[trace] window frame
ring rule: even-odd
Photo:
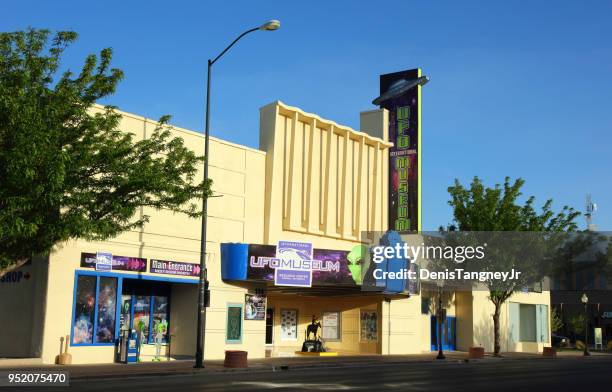
[[[150,308],[149,321],[150,319],[149,328],[149,336],[148,340],[146,344],[156,344],[155,339],[153,336],[154,308],[154,302],[156,297],[165,297],[153,292],[150,297]],[[170,293],[166,296],[167,300],[167,322],[166,341],[162,341],[162,346],[168,344],[169,333],[171,322],[171,295]]]
[[[123,279],[142,280],[175,283],[198,284],[197,280],[186,279],[166,277],[154,277],[143,275],[122,274],[111,272],[103,272],[92,270],[87,270],[79,269],[74,271],[73,292],[70,329],[70,345],[74,347],[115,346],[116,342],[119,337],[120,332],[119,328],[120,324],[121,308],[119,299],[123,291]],[[77,290],[77,285],[79,276],[92,276],[96,278],[96,288],[94,308],[94,326],[92,343],[74,343],[74,333],[75,309]],[[98,299],[99,283],[100,277],[109,277],[117,279],[117,296],[115,314],[115,330],[114,341],[109,343],[96,343],[96,332],[98,312]],[[170,325],[170,295],[168,295],[169,300],[168,309],[168,325]],[[131,306],[132,318],[130,322],[133,323],[133,303]],[[155,291],[152,295],[156,295]],[[147,342],[144,344],[151,344]]]
[[[538,311],[537,304],[525,303],[519,303],[519,336],[518,341],[522,343],[538,343],[539,338],[538,337]],[[533,311],[533,326],[529,325],[523,324],[523,309],[529,308],[530,312]],[[525,327],[529,328],[533,327],[533,339],[527,339],[525,335],[527,331],[522,330]]]
[[[300,314],[299,309],[295,308],[281,308],[279,314],[279,340],[282,342],[295,342],[299,340],[299,334],[300,318],[299,320]],[[282,330],[282,315],[284,311],[290,312],[291,311],[295,312],[296,320],[296,329],[295,338],[283,337]]]
[[[115,346],[118,337],[118,333],[120,314],[120,306],[118,306],[118,298],[115,302],[115,320],[114,337],[113,342],[105,342],[101,343],[97,341],[98,312],[99,300],[99,293],[100,277],[107,277],[117,279],[117,297],[119,297],[118,293],[122,292],[123,279],[120,275],[109,273],[89,271],[83,271],[79,270],[75,272],[73,288],[72,314],[70,328],[70,345],[74,347],[87,346]],[[94,319],[92,337],[92,343],[74,343],[74,324],[76,312],[76,300],[79,276],[93,276],[96,280],[95,289],[94,312]]]
[[[321,312],[321,338],[326,342],[342,342],[342,311],[338,310],[326,310]],[[339,336],[335,339],[330,339],[323,337],[323,331],[325,327],[324,322],[324,317],[326,313],[335,313],[338,315],[337,336]]]
[[[95,305],[94,322],[94,330],[93,343],[96,343],[100,345],[114,345],[118,337],[117,330],[119,325],[117,317],[120,316],[120,309],[119,302],[120,290],[122,290],[122,281],[120,286],[119,280],[123,281],[119,277],[98,275],[96,277],[96,293],[94,307]],[[113,338],[113,342],[96,342],[97,338],[97,330],[99,318],[99,304],[100,284],[102,278],[110,278],[116,280],[115,305],[115,317]]]
[[[365,308],[367,309],[360,309],[359,328],[359,341],[363,343],[378,343],[380,339],[379,338],[379,325],[380,321],[379,312],[375,309],[369,309]],[[365,313],[374,313],[376,316],[376,338],[374,339],[363,339],[362,334],[362,327],[363,329],[362,320],[362,315]]]
[[[243,340],[244,330],[244,323],[243,319],[244,315],[244,304],[240,303],[236,303],[228,302],[226,305],[226,317],[225,330],[226,328],[225,335],[225,344],[242,344]],[[227,329],[229,322],[229,308],[240,308],[240,316],[239,320],[240,324],[240,339],[228,339],[228,329]]]

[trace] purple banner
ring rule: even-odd
[[[419,191],[418,174],[419,124],[419,104],[418,87],[415,86],[398,95],[388,99],[381,103],[381,108],[389,109],[389,141],[395,144],[389,150],[389,176],[388,209],[389,229],[402,233],[417,231],[419,226],[418,217],[419,208],[418,203]],[[409,70],[380,76],[380,91],[381,95],[388,93],[399,83],[403,81],[413,81],[420,76],[419,69]]]
[[[198,277],[200,273],[200,268],[199,264],[155,259],[151,259],[150,262],[150,269],[149,269],[151,273],[172,275],[179,276],[183,276]]]
[[[309,262],[312,273],[312,285],[336,285],[359,286],[362,282],[362,267],[364,256],[364,247],[360,245],[356,245],[350,251],[342,250],[319,249],[315,248],[312,251],[312,259],[304,262]],[[248,257],[247,279],[251,280],[274,281],[275,277],[275,269],[281,266],[281,260],[276,257],[276,246],[272,245],[249,244]]]
[[[145,272],[147,265],[147,258],[130,257],[113,255],[112,258],[112,270],[132,271],[137,272]],[[86,268],[95,268],[96,264],[97,258],[95,253],[81,253],[80,266]]]

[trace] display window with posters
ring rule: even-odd
[[[76,275],[74,293],[74,304],[72,312],[71,345],[114,345],[117,314],[117,296],[119,281],[117,277],[89,274]]]
[[[141,281],[125,279],[122,298],[121,320],[122,330],[136,330],[144,343],[153,344],[158,340],[167,344],[170,321],[170,287],[166,282],[148,281]]]
[[[77,346],[86,345],[114,345],[119,334],[125,331],[136,330],[143,343],[154,344],[156,341],[167,344],[170,318],[170,284],[162,281],[144,281],[126,278],[115,274],[84,271],[77,271],[75,276],[74,299],[72,312],[71,345]]]
[[[341,313],[337,311],[328,311],[322,313],[322,338],[326,341],[341,341]]]
[[[281,341],[293,341],[297,340],[298,311],[295,309],[281,309],[280,318]]]
[[[378,313],[374,310],[360,310],[360,340],[364,342],[376,342],[378,339]]]

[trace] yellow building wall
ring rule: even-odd
[[[381,304],[382,310],[382,340],[381,353],[394,355],[401,354],[414,354],[429,351],[429,324],[428,317],[421,314],[421,299],[420,295],[416,295],[409,298],[399,298],[393,299],[389,302],[385,301]]]
[[[474,345],[474,335],[473,300],[472,291],[458,291],[455,293],[456,303],[456,346],[458,351],[468,351],[470,347]]]
[[[502,305],[500,315],[500,343],[502,352],[542,352],[544,347],[551,347],[550,324],[548,332],[548,342],[543,343],[531,342],[518,342],[514,344],[510,341],[509,334],[509,304],[512,302],[523,304],[540,304],[548,306],[548,320],[550,320],[550,291],[544,291],[541,293],[515,293]],[[494,312],[494,305],[488,298],[489,294],[488,291],[476,290],[472,292],[473,299],[473,303],[472,307],[473,311],[473,346],[479,346],[484,347],[486,352],[492,352],[494,344],[493,321],[492,316]]]
[[[205,357],[210,359],[223,357],[224,349],[247,349],[251,356],[264,356],[263,339],[265,328],[264,322],[245,322],[243,344],[225,344],[226,307],[228,302],[243,303],[247,288],[226,284],[221,280],[219,243],[225,242],[263,243],[263,208],[265,191],[263,179],[265,175],[265,153],[211,137],[210,146],[210,175],[213,181],[214,198],[209,199],[209,211],[207,245],[208,251],[207,263],[211,294],[211,305],[208,309]],[[50,256],[49,267],[49,282],[45,312],[46,316],[42,349],[42,358],[45,363],[53,363],[59,351],[59,338],[70,333],[73,302],[74,271],[80,268],[80,252],[108,251],[116,255],[161,259],[195,263],[199,263],[200,229],[201,221],[165,210],[157,211],[145,208],[138,213],[150,216],[150,221],[140,230],[129,231],[107,241],[101,242],[72,241],[57,247]],[[193,355],[195,350],[195,321],[197,294],[194,285],[176,285],[172,288],[170,334],[175,336],[172,342],[173,352],[186,355]],[[74,363],[102,363],[113,361],[113,346],[80,346],[70,348]],[[154,121],[127,113],[121,112],[123,116],[119,129],[135,134],[135,139],[144,138],[151,134],[157,125]],[[185,144],[200,155],[204,149],[204,139],[202,134],[178,128],[172,128],[173,135],[183,138]],[[136,273],[114,271],[126,275],[140,275]],[[143,352],[152,353],[153,346],[145,348]],[[159,277],[168,277],[168,275],[153,275]],[[178,312],[186,316],[177,317]]]
[[[388,156],[387,150],[392,144],[382,139],[388,127],[388,112],[384,110],[364,114],[362,124],[368,128],[358,131],[277,101],[260,108],[260,148],[266,151],[265,243],[275,244],[280,240],[310,241],[318,248],[350,250],[354,245],[370,239],[362,238],[362,233],[368,231],[382,231],[387,229]],[[307,300],[285,296],[269,297],[269,304],[275,307],[274,354],[285,355],[301,348],[304,332],[313,315],[320,317],[323,311],[339,309],[342,313],[342,342],[326,342],[329,349],[348,353],[381,353],[384,339],[389,339],[387,324],[381,323],[379,331],[380,339],[376,344],[359,341],[360,309],[378,309],[379,320],[387,318],[382,296],[366,294],[359,297],[302,297]],[[397,343],[412,339],[407,345],[396,346],[395,350],[412,350],[416,346],[418,326],[409,322],[418,317],[401,313],[404,303],[393,300],[399,310],[391,313],[392,326],[391,337]],[[299,317],[298,339],[294,342],[280,342],[279,328],[280,309],[284,307],[297,309]]]
[[[0,317],[2,321],[2,332],[0,336],[0,358],[13,357],[39,357],[41,350],[41,338],[43,327],[43,305],[45,301],[47,280],[47,259],[43,257],[36,257],[33,261],[6,275],[0,281]]]
[[[274,322],[272,355],[281,356],[289,356],[300,350],[304,341],[307,327],[311,323],[313,314],[320,322],[323,312],[340,312],[340,319],[341,339],[337,341],[325,341],[327,350],[347,354],[365,353],[374,354],[380,353],[381,320],[380,303],[382,299],[378,296],[365,295],[357,296],[333,297],[285,295],[269,295],[267,307],[274,309]],[[360,318],[361,310],[376,311],[378,316],[378,341],[361,341],[360,328]],[[297,310],[298,319],[297,334],[297,340],[281,340],[281,313],[283,309],[290,310]],[[261,340],[263,345],[265,336]]]
[[[267,152],[266,161],[265,242],[274,245],[279,239],[308,240],[315,242],[317,247],[332,246],[337,249],[346,249],[362,240],[361,235],[363,231],[387,230],[388,149],[392,144],[369,135],[277,101],[260,108],[260,148]],[[380,124],[383,129],[388,124]]]
[[[243,321],[243,341],[234,345],[225,342],[228,303],[243,304],[249,285],[228,283],[221,281],[220,242],[275,244],[280,240],[308,241],[318,248],[349,250],[363,240],[361,232],[387,229],[388,149],[390,143],[279,102],[262,107],[260,115],[260,146],[265,152],[211,138],[210,151],[210,173],[215,197],[209,199],[207,261],[212,303],[207,310],[205,358],[221,359],[226,349],[248,350],[250,359],[265,356],[265,321]],[[389,303],[381,296],[372,294],[347,297],[318,297],[306,302],[303,297],[269,294],[269,304],[275,308],[275,350],[279,353],[301,348],[304,331],[313,314],[320,316],[324,310],[342,311],[342,342],[328,342],[330,349],[346,352],[397,354],[430,352],[430,314],[421,314],[421,295],[431,296],[435,305],[435,293],[425,292],[411,297],[392,297]],[[116,255],[161,259],[195,263],[199,263],[200,220],[163,210],[159,211],[143,208],[138,214],[150,216],[150,221],[142,229],[129,231],[105,242],[70,241],[57,247],[50,255],[44,307],[44,328],[40,328],[42,343],[38,350],[45,363],[53,363],[59,351],[59,338],[70,334],[75,270],[80,270],[80,256],[82,252],[108,251]],[[457,316],[458,348],[465,349],[471,345],[481,345],[492,351],[492,305],[483,292],[451,294],[448,299],[448,314]],[[173,354],[193,355],[195,345],[196,285],[176,284],[172,286],[170,330]],[[82,346],[70,348],[74,363],[102,363],[114,361],[114,346]],[[278,319],[282,307],[299,309],[298,341],[288,344],[279,341]],[[375,343],[359,341],[359,309],[376,309],[379,314],[379,341]],[[122,112],[123,117],[120,128],[135,135],[136,139],[149,137],[158,123],[145,118]],[[205,147],[202,134],[174,127],[171,132],[200,155]],[[515,294],[510,301],[551,305],[548,291],[540,294]],[[388,127],[388,118],[383,111],[366,115],[375,135]],[[519,343],[514,347],[504,347],[502,338],[502,350],[522,351],[541,350],[542,344]],[[1,308],[25,319],[29,316],[18,313],[18,309],[2,301]],[[507,304],[502,311],[502,337],[507,331]],[[0,294],[8,296],[5,286],[0,286]],[[144,348],[145,354],[152,354],[152,345]],[[118,271],[135,277],[140,274]],[[34,302],[25,294],[24,301]],[[376,118],[381,124],[372,123]]]

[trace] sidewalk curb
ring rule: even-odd
[[[135,368],[118,368],[121,372],[111,372],[107,370],[94,374],[83,374],[75,373],[71,366],[53,367],[52,365],[43,367],[5,368],[0,367],[3,371],[18,370],[25,371],[46,370],[46,371],[55,369],[70,372],[70,379],[75,380],[124,379],[130,378],[172,376],[193,376],[207,374],[245,373],[280,372],[308,370],[324,367],[329,368],[337,368],[374,367],[406,365],[416,364],[420,366],[427,364],[449,365],[454,364],[479,364],[503,361],[540,360],[583,360],[587,358],[591,360],[599,358],[610,358],[612,355],[599,355],[587,357],[577,356],[560,356],[553,358],[533,355],[535,356],[503,356],[499,357],[487,356],[482,359],[474,359],[454,357],[448,357],[443,360],[438,360],[434,357],[401,359],[388,361],[382,360],[374,361],[362,360],[342,362],[343,361],[333,362],[333,361],[285,364],[274,364],[256,363],[252,366],[247,368],[225,368],[218,364],[201,369],[196,369],[189,367],[174,369],[167,369],[162,366],[158,369],[144,369],[140,371]]]

